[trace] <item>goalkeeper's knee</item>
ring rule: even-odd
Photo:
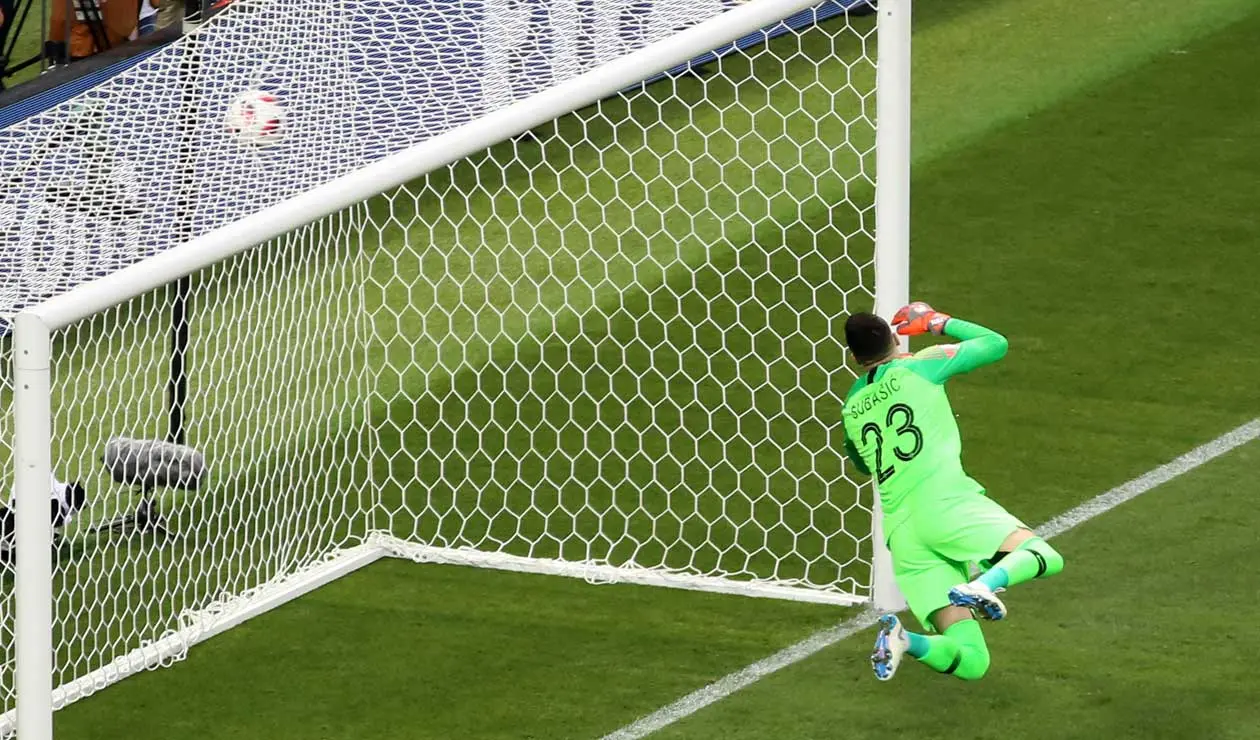
[[[1043,578],[1055,575],[1062,571],[1065,562],[1063,556],[1046,541],[1040,537],[1035,536],[1023,542],[1017,547],[1016,551],[1026,551],[1032,554],[1037,561],[1038,569],[1035,578]]]
[[[964,680],[978,680],[986,674],[990,665],[990,655],[979,623],[973,619],[965,619],[947,627],[943,634],[954,642],[958,652],[950,669],[945,672]]]

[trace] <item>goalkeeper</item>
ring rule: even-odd
[[[867,313],[852,314],[845,325],[846,343],[863,370],[846,397],[843,414],[847,454],[861,471],[876,478],[883,511],[883,529],[892,556],[895,579],[917,619],[935,635],[908,633],[895,615],[883,615],[871,663],[878,679],[891,680],[906,653],[939,672],[974,681],[985,675],[991,661],[976,615],[995,621],[1006,617],[1006,609],[995,593],[1010,586],[1061,572],[1063,556],[985,494],[985,489],[962,470],[960,434],[944,388],[947,379],[997,361],[1007,353],[1007,339],[992,330],[937,312],[925,303],[913,303],[899,310],[892,320],[898,335],[946,334],[962,342],[934,346],[913,355],[899,354],[892,327],[879,317]],[[970,562],[987,570],[968,583]]]

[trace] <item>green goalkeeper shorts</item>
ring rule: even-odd
[[[1009,535],[1026,525],[984,494],[971,491],[946,494],[922,492],[910,505],[911,515],[888,536],[896,582],[914,615],[926,629],[931,630],[930,614],[950,604],[948,594],[953,587],[970,580],[969,564],[990,558]]]

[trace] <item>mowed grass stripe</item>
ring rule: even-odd
[[[258,494],[265,490],[270,494],[270,488],[258,487],[258,493],[244,497],[236,497],[241,503],[242,510],[239,516],[243,517],[247,517],[257,524],[257,527],[263,527],[267,526],[267,522],[265,518],[258,517],[254,507],[263,507],[268,503],[275,503],[273,500],[264,498]],[[84,440],[81,456],[82,464],[82,468],[86,469],[89,468],[95,469],[95,463],[93,463],[93,454],[95,456],[96,440]],[[160,405],[155,405],[149,415],[141,415],[152,424],[160,424],[160,410]],[[1171,15],[1167,14],[1151,13],[1149,15],[1157,15],[1161,18],[1177,18],[1177,9],[1172,9],[1170,5],[1168,9],[1160,8],[1160,10],[1168,10]],[[1093,16],[1088,16],[1084,19],[1078,14],[1073,18],[1081,18],[1080,23],[1084,24],[1099,20]],[[157,560],[155,567],[160,570],[165,570],[167,566],[163,565],[160,556]],[[119,349],[116,356],[125,357],[130,355],[126,350]],[[146,363],[147,367],[160,368],[160,361],[156,361],[151,363]],[[121,572],[126,569],[119,569],[121,580],[127,580],[127,572]],[[1225,8],[1225,4],[1214,8],[1212,13],[1206,15],[1215,16],[1216,10]],[[157,600],[150,598],[145,598],[145,604],[155,604]],[[221,386],[221,392],[226,393],[231,393],[231,388]],[[230,525],[222,520],[216,525],[219,527],[225,527]],[[67,421],[67,426],[76,426],[76,422],[72,419]],[[159,328],[155,328],[155,332],[154,337],[160,337],[160,322]],[[63,458],[68,458],[74,454],[67,450]],[[709,536],[709,532],[698,532],[697,536]],[[160,339],[155,339],[154,347],[160,347]],[[187,591],[198,591],[197,587],[188,587]],[[1202,19],[1204,14],[1197,14],[1195,18]],[[207,498],[208,502],[213,503],[215,499]],[[732,512],[736,516],[740,516],[741,512]],[[919,44],[920,49],[924,48],[924,42]],[[1147,10],[1143,10],[1144,15],[1150,9],[1147,5]],[[130,565],[135,568],[135,561],[132,561]],[[206,508],[216,508],[222,512],[223,508],[211,507]],[[959,54],[959,57],[966,57],[966,54]],[[1055,47],[1063,50],[1067,47]],[[260,557],[266,555],[266,553],[260,553]],[[155,609],[161,609],[161,606],[155,606]],[[1027,98],[1019,98],[1019,100],[1027,100]],[[329,445],[332,449],[336,445]],[[202,521],[209,521],[208,517]],[[1074,47],[1071,50],[1079,50]],[[206,317],[211,319],[213,315]],[[289,458],[290,464],[293,458]],[[1125,20],[1122,17],[1118,20]],[[265,474],[262,479],[266,479]],[[177,581],[179,576],[175,576]],[[1078,39],[1081,37],[1073,37]],[[860,523],[857,527],[861,527]],[[248,527],[245,531],[249,531]]]
[[[456,682],[462,699],[456,700],[441,690],[457,686],[430,682],[425,685],[437,697],[435,701],[422,702],[423,708],[403,733],[415,737],[420,725],[434,729],[435,736],[461,736],[473,734],[484,736],[517,737],[533,728],[536,734],[547,736],[592,736],[598,729],[617,725],[608,718],[618,716],[621,721],[630,721],[638,712],[649,711],[691,688],[749,662],[748,650],[729,650],[708,640],[709,629],[682,630],[693,637],[688,657],[655,655],[650,649],[635,651],[644,679],[618,682],[627,666],[625,649],[610,649],[607,654],[592,653],[581,663],[592,668],[579,691],[567,691],[563,685],[548,684],[546,666],[552,665],[548,659],[557,655],[544,638],[532,641],[510,626],[513,617],[504,622],[496,622],[494,612],[497,607],[485,599],[485,594],[508,583],[520,584],[510,601],[528,605],[536,589],[542,588],[546,594],[543,599],[563,599],[556,593],[571,587],[574,594],[569,608],[580,613],[592,609],[591,595],[621,592],[617,589],[591,590],[579,584],[563,585],[548,579],[521,580],[508,576],[465,571],[452,574],[453,590],[467,597],[468,608],[458,607],[452,620],[487,626],[479,635],[477,630],[453,637],[437,626],[406,644],[417,653],[408,652],[407,669],[394,667],[392,675],[411,676],[415,665],[424,665],[427,676],[457,675],[454,666],[487,661],[488,673],[500,677],[497,682],[478,672],[474,682]],[[966,399],[959,408],[974,404],[972,413],[986,417],[986,424],[967,423],[969,460],[977,462],[981,478],[987,482],[998,481],[993,490],[1003,501],[1019,499],[1013,509],[1022,514],[1030,510],[1027,502],[1038,496],[1044,498],[1039,503],[1056,511],[1074,503],[1082,490],[1091,490],[1090,483],[1117,472],[1084,456],[1065,457],[1063,462],[1047,467],[1047,458],[1037,458],[1038,465],[1009,465],[1004,457],[1014,448],[1024,449],[1030,432],[1053,434],[1056,429],[1103,428],[1117,425],[1127,413],[1123,403],[1094,407],[1092,418],[1074,417],[1070,425],[1062,426],[1070,418],[1051,402],[1037,403],[1043,414],[1031,418],[1018,405],[986,396],[985,387],[1006,384],[1004,367],[1014,367],[1020,356],[1016,353],[990,374],[974,383],[960,385],[958,393]],[[1079,315],[1061,304],[1022,303],[1015,299],[1026,294],[1044,278],[1044,269],[1026,270],[1018,258],[1022,254],[1039,254],[1013,249],[1005,259],[988,262],[995,270],[1006,264],[1005,271],[981,277],[964,270],[949,274],[939,269],[916,268],[918,278],[951,275],[961,282],[947,294],[960,302],[964,312],[1002,314],[1008,324],[1022,326],[1034,325],[1040,315],[1047,322],[1058,321],[1064,333],[1055,344],[1046,339],[1047,350],[1057,346],[1069,346],[1073,327],[1082,326]],[[945,207],[949,202],[945,196],[955,192],[957,198],[965,199],[970,192],[962,186],[989,180],[976,174],[984,170],[990,153],[969,151],[957,160],[941,162],[941,167],[928,169],[941,177],[938,183],[919,181],[920,204],[937,204],[925,213],[920,211],[920,246],[924,234],[947,234],[966,220]],[[1159,450],[1144,444],[1129,448],[1111,447],[1118,455],[1105,454],[1103,458],[1125,471],[1140,464],[1135,473],[1158,461]],[[655,617],[672,624],[697,596],[645,590],[644,599],[659,607]],[[773,605],[777,616],[763,617],[765,625],[780,628],[787,623],[800,625],[796,635],[809,633],[808,613],[829,614],[825,611],[800,612],[787,605]],[[523,663],[537,665],[543,673],[532,673],[513,660],[513,670],[500,672],[492,658],[499,647],[505,650],[523,650]],[[1053,364],[1065,373],[1084,372],[1093,367],[1093,356],[1056,353]],[[376,602],[382,590],[371,582],[359,589],[351,578],[345,584],[345,590],[332,589],[328,593],[351,593],[349,601],[355,603]],[[286,727],[310,727],[303,724],[307,711],[287,715],[283,710],[283,701],[278,701],[265,715],[276,718],[275,728],[281,732]],[[1001,137],[1007,155],[994,159],[1005,168],[1028,159],[1011,137],[1028,136],[1027,132],[1017,132]],[[279,694],[299,693],[306,697],[315,696],[337,671],[327,671],[321,679],[306,676],[308,692],[286,685]],[[1067,122],[1089,121],[1090,107],[1084,106],[1069,109],[1061,118],[1047,118],[1047,125],[1057,129]],[[918,259],[942,255],[947,245],[956,249],[956,240],[951,244],[943,235],[927,242],[935,248],[920,249]],[[1114,346],[1121,357],[1141,357],[1141,346],[1132,342],[1116,342]],[[725,600],[720,611],[750,615],[750,602]],[[303,640],[304,644],[340,644],[335,640],[328,643],[325,629],[318,627]],[[322,716],[336,723],[353,722],[353,717],[331,705]],[[453,656],[452,662],[429,663],[431,652],[419,653],[422,648],[441,649]],[[1044,191],[1033,188],[1031,198],[1052,200],[1064,194],[1061,188],[1048,188]],[[1202,427],[1213,422],[1211,416],[1191,416],[1193,427],[1181,434],[1199,434]],[[399,650],[391,624],[381,623],[378,631],[389,636],[389,652],[396,654]],[[244,661],[238,653],[229,672],[237,677],[247,666],[258,662],[254,657]],[[345,682],[334,680],[335,694],[319,693],[333,703],[351,688]],[[426,588],[431,573],[442,569],[412,570],[418,588]],[[376,736],[385,736],[396,730],[398,714],[389,709],[390,728],[377,727]],[[365,611],[357,611],[349,619],[363,630],[371,631]],[[540,700],[548,706],[563,707],[563,719],[535,709]],[[511,645],[493,642],[492,637],[507,632],[523,639]],[[260,718],[246,714],[234,716],[233,721],[242,726],[253,726]],[[363,709],[382,708],[373,698],[354,694]],[[1207,312],[1220,301],[1213,291],[1203,292]],[[426,592],[426,601],[448,603],[452,596]],[[1163,79],[1162,72],[1140,83],[1155,90]],[[478,651],[479,659],[469,662],[467,646],[494,646]],[[628,627],[637,625],[643,614],[633,618],[614,608],[609,613],[615,612],[626,619]],[[355,649],[340,654],[340,662],[348,664],[357,659]],[[1070,476],[1082,485],[1059,487],[1054,481]],[[613,687],[607,696],[589,689],[594,684]],[[301,665],[302,646],[294,648],[293,665]],[[1151,367],[1169,368],[1174,366],[1161,360],[1146,363]],[[1039,172],[1058,172],[1055,168],[1039,163]],[[1123,400],[1122,384],[1112,387],[1118,399]],[[450,707],[450,711],[436,714],[431,710],[433,706]],[[573,665],[564,665],[563,675],[575,675]],[[1133,389],[1143,388],[1141,378],[1127,385]],[[248,628],[240,633],[247,644],[255,638],[247,634]],[[371,680],[362,678],[349,682],[366,686]],[[527,634],[538,627],[526,625],[519,629]],[[353,713],[362,717],[375,716],[371,711]],[[833,691],[830,677],[821,683]],[[501,708],[499,714],[493,716],[488,707]],[[1010,233],[1025,234],[1027,229],[1014,229]],[[757,648],[751,658],[768,651]],[[344,736],[369,736],[350,731]],[[1174,438],[1159,441],[1159,445],[1170,444]],[[1014,339],[1023,334],[1008,329]],[[1239,364],[1235,362],[1217,366],[1229,368]],[[300,602],[290,608],[305,611]],[[160,684],[164,676],[154,676],[153,681]],[[223,722],[210,720],[207,724],[221,726]],[[201,650],[215,651],[214,643]],[[713,660],[698,658],[700,654],[712,656]],[[999,230],[989,230],[985,234],[1005,233]],[[1212,88],[1200,85],[1206,95]],[[325,735],[334,736],[337,731],[329,730]],[[1169,148],[1168,155],[1175,154],[1176,148]],[[982,193],[976,199],[992,198]],[[108,722],[98,722],[98,727],[108,726]],[[960,56],[967,50],[960,48],[956,50]],[[1144,191],[1135,184],[1134,193]],[[543,686],[552,686],[555,690],[543,690]],[[565,654],[570,663],[574,663],[571,655]],[[521,694],[523,685],[531,688]],[[126,695],[127,686],[118,690]],[[748,617],[761,626],[756,617]],[[471,606],[484,603],[484,608]],[[274,658],[266,664],[275,665]],[[1241,269],[1230,274],[1242,274]]]

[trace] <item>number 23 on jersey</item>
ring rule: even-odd
[[[873,421],[866,423],[861,430],[861,442],[863,446],[870,444],[872,434],[875,448],[877,481],[883,483],[894,474],[896,469],[894,465],[884,466],[884,447],[885,435],[889,436],[892,454],[900,461],[907,462],[913,460],[923,449],[923,436],[921,430],[914,423],[914,413],[911,407],[903,403],[898,403],[889,407],[883,427]]]

